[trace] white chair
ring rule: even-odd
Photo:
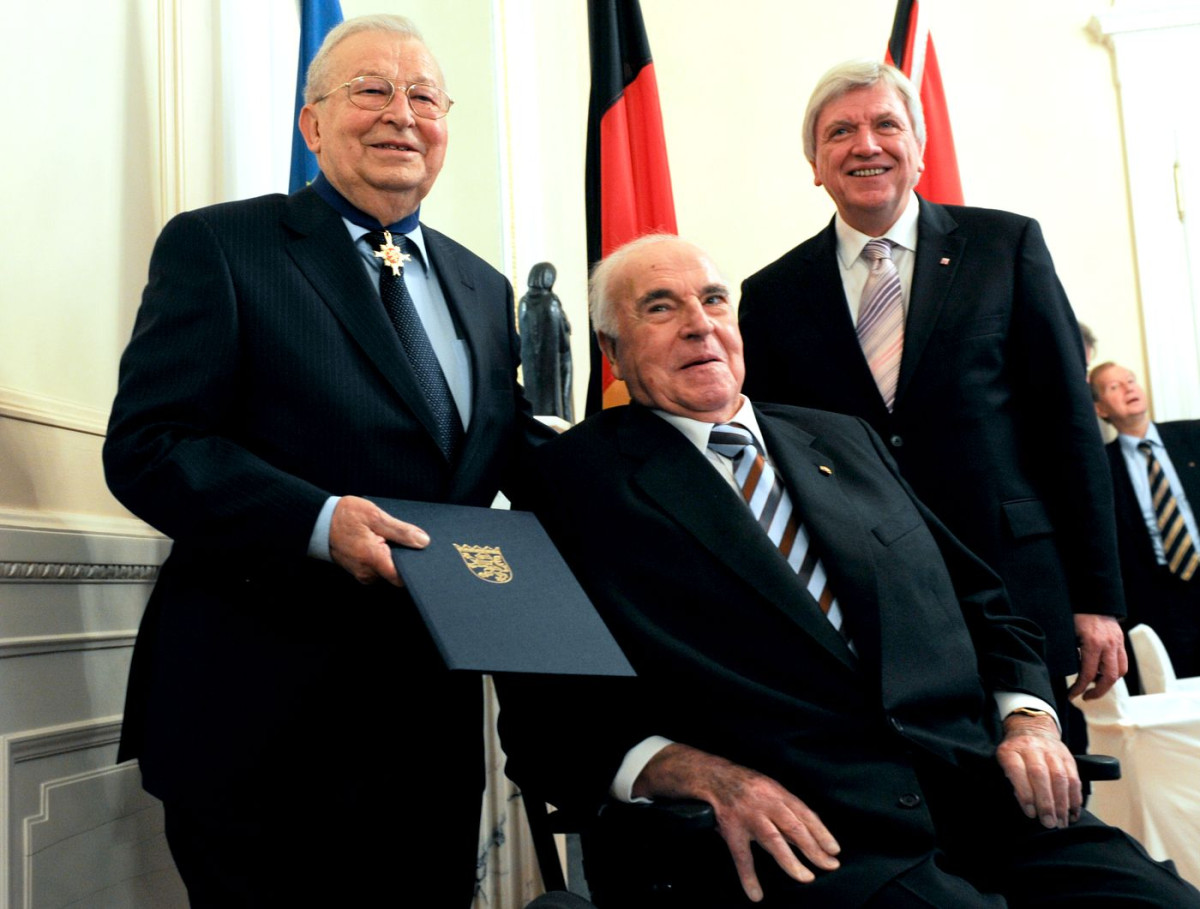
[[[1118,757],[1122,768],[1121,780],[1095,785],[1088,807],[1099,818],[1121,828],[1139,840],[1155,859],[1173,859],[1182,877],[1200,886],[1200,697],[1195,692],[1168,691],[1131,697],[1123,679],[1119,681],[1104,697],[1090,701],[1076,701],[1087,719],[1090,751]]]
[[[1158,634],[1150,626],[1139,624],[1129,631],[1130,640],[1135,656],[1143,690],[1147,694],[1170,692],[1188,692],[1200,694],[1200,677],[1177,678],[1170,658]]]

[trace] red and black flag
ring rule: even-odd
[[[964,204],[952,133],[935,49],[927,24],[921,17],[918,0],[898,0],[885,61],[899,68],[917,86],[924,111],[927,136],[924,157],[925,169],[915,190],[930,201],[947,204]]]
[[[589,0],[589,21],[591,76],[586,165],[587,236],[589,267],[625,243],[649,232],[677,232],[673,200],[655,72],[638,0]],[[591,371],[587,399],[587,412],[629,401],[623,383],[616,381],[593,336],[591,343]]]

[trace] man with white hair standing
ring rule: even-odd
[[[405,899],[414,888],[440,906],[466,906],[472,901],[483,780],[480,678],[448,672],[395,571],[388,544],[424,547],[427,533],[380,511],[366,496],[487,506],[502,483],[511,494],[523,448],[538,436],[516,378],[518,351],[511,289],[502,275],[456,242],[419,222],[419,208],[444,164],[450,105],[441,69],[411,22],[395,15],[349,19],[330,32],[309,69],[300,128],[322,171],[312,185],[296,193],[222,204],[176,216],[159,237],[134,334],[124,356],[105,451],[107,482],[129,508],[174,540],[142,622],[130,677],[120,758],[139,758],[145,787],[164,801],[168,841],[194,906],[364,906]]]
[[[804,118],[804,148],[818,186],[826,188],[838,211],[828,227],[745,281],[739,310],[747,363],[746,390],[754,399],[814,407],[862,417],[878,432],[919,497],[1004,580],[1017,613],[1036,620],[1044,628],[1060,713],[1069,717],[1065,677],[1080,673],[1070,695],[1100,696],[1128,669],[1118,620],[1124,613],[1115,537],[1112,491],[1089,395],[1079,376],[1085,368],[1079,330],[1036,221],[1009,212],[933,204],[913,193],[924,166],[925,131],[919,93],[901,72],[873,60],[836,65],[817,83]]]

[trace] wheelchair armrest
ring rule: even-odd
[[[1083,755],[1074,755],[1077,766],[1082,780],[1091,782],[1112,781],[1121,779],[1121,767],[1119,759],[1113,756],[1100,754],[1085,754]]]
[[[600,825],[613,832],[628,829],[630,835],[658,837],[714,830],[716,826],[715,814],[711,805],[705,801],[686,799],[663,799],[650,803],[625,803],[610,801],[600,809]]]

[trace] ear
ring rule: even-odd
[[[320,135],[317,114],[314,105],[308,104],[301,109],[298,122],[299,129],[309,150],[314,154],[319,154],[320,148]]]
[[[815,161],[810,163],[813,171],[813,180],[814,186],[820,187],[824,184],[820,177]]]
[[[597,331],[596,336],[598,344],[610,364],[613,376],[619,380],[624,380],[617,359],[617,339]]]

